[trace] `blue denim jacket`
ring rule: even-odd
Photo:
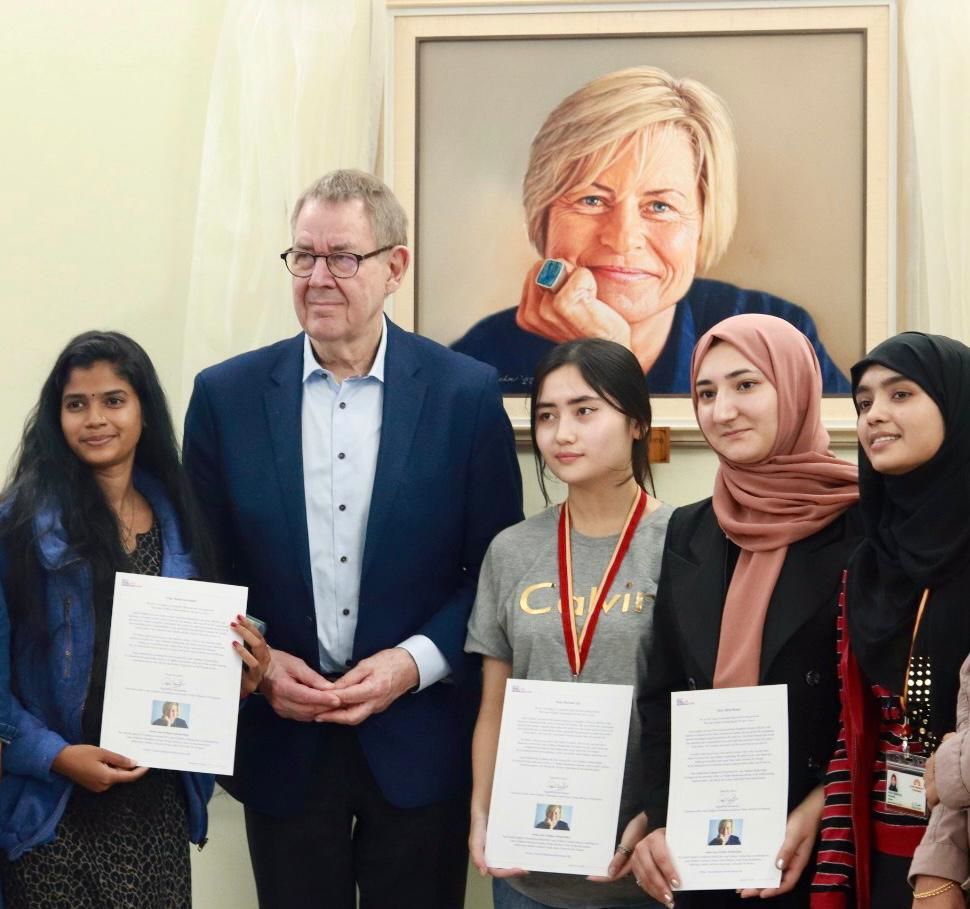
[[[12,659],[12,722],[17,732],[3,753],[3,773],[0,779],[0,846],[12,861],[34,847],[52,840],[74,786],[72,780],[51,770],[52,761],[66,745],[82,743],[82,715],[92,667],[94,640],[93,584],[90,567],[69,545],[58,512],[41,512],[35,520],[38,552],[46,594],[46,634],[29,622],[16,629]],[[156,479],[136,470],[134,484],[152,506],[162,537],[162,576],[187,579],[195,574],[189,554],[184,551],[175,511]],[[204,843],[207,826],[206,806],[213,790],[214,778],[208,774],[181,773],[187,798],[190,837],[193,842]],[[0,553],[0,580],[6,573],[6,556]],[[0,585],[0,611],[6,616],[6,602]]]
[[[13,702],[10,683],[10,631],[9,618],[5,602],[0,594],[0,741],[5,749],[15,736],[16,728],[13,724]],[[0,901],[0,909],[2,909],[2,901]]]

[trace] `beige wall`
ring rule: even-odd
[[[207,93],[224,0],[151,0],[137,3],[105,0],[92,4],[72,4],[56,0],[0,0],[0,106],[4,119],[1,172],[3,219],[0,266],[5,381],[0,382],[0,463],[4,467],[18,439],[22,423],[56,354],[73,334],[89,328],[116,328],[131,334],[148,348],[168,389],[177,387]]]

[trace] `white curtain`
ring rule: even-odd
[[[211,82],[203,148],[185,334],[181,403],[186,403],[196,371],[232,355],[287,336],[299,330],[290,304],[289,277],[277,255],[289,245],[289,212],[297,196],[313,179],[336,167],[353,167],[373,171],[377,159],[384,70],[384,4],[379,0],[228,0]]]
[[[903,79],[900,156],[900,186],[905,200],[899,211],[904,220],[901,231],[900,256],[901,299],[907,301],[899,326],[948,335],[970,343],[970,103],[970,2],[966,0],[905,0],[902,20]]]

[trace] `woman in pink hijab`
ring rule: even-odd
[[[647,681],[640,698],[645,768],[644,803],[650,833],[636,848],[633,867],[642,889],[668,905],[713,909],[741,905],[746,897],[770,898],[775,907],[808,908],[810,875],[802,873],[813,857],[823,801],[822,778],[837,736],[838,708],[836,638],[842,571],[861,538],[862,526],[854,507],[858,497],[856,467],[833,456],[820,415],[822,380],[817,358],[808,339],[790,324],[771,315],[747,314],[723,320],[700,339],[692,356],[692,399],[700,428],[720,462],[712,498],[676,510],[670,520],[654,614],[655,633],[648,659]],[[778,844],[777,863],[782,869],[781,885],[775,890],[677,892],[677,857],[667,849],[665,831],[668,792],[670,692],[688,690],[760,685],[788,685],[789,743],[789,819],[784,840]]]

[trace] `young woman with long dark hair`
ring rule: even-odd
[[[130,758],[99,748],[115,572],[124,571],[180,578],[214,579],[211,552],[181,467],[171,418],[155,369],[142,347],[116,332],[88,332],[73,339],[58,357],[25,428],[13,475],[0,504],[0,595],[11,617],[11,685],[16,735],[7,750],[6,772],[0,782],[0,845],[7,856],[0,867],[7,909],[49,907],[183,907],[191,905],[188,842],[204,842],[212,776],[137,767]],[[235,628],[252,652],[233,642],[244,664],[242,695],[254,689],[269,658],[264,640],[243,618]]]
[[[482,702],[474,734],[470,850],[476,868],[492,874],[496,909],[540,909],[544,907],[583,907],[655,906],[629,876],[629,856],[646,829],[637,798],[640,773],[638,718],[633,713],[613,860],[606,880],[590,880],[580,876],[489,868],[483,853],[506,679],[515,678],[640,686],[646,672],[645,655],[652,628],[652,610],[664,537],[671,509],[646,492],[651,485],[648,451],[652,409],[640,366],[631,352],[613,341],[579,340],[552,349],[539,364],[532,393],[531,429],[541,487],[544,493],[546,469],[566,486],[566,500],[497,535],[484,561],[465,649],[484,655]],[[590,639],[585,661],[576,642]],[[568,819],[558,819],[553,829],[567,829]],[[559,553],[569,550],[563,565]]]

